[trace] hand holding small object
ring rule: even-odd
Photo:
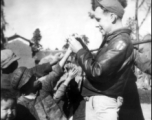
[[[77,41],[75,37],[70,37],[69,39],[69,43],[71,50],[75,53],[77,53],[79,50],[83,48],[83,47],[79,41]]]

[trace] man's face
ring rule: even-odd
[[[99,7],[97,7],[94,13],[94,16],[98,24],[98,26],[100,30],[103,34],[106,33],[108,33],[110,31],[110,27],[112,23],[112,22],[111,18],[110,13],[104,13],[104,10]]]
[[[13,120],[15,118],[16,114],[16,100],[10,99],[6,100],[2,99],[1,102],[1,120]]]

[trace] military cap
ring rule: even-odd
[[[98,6],[102,7],[107,10],[111,12],[116,14],[117,15],[122,18],[124,14],[124,8],[118,0],[93,0],[93,4],[92,2],[93,6],[93,10],[94,10],[98,7],[100,7]]]

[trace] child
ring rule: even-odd
[[[61,100],[65,93],[68,86],[72,79],[73,80],[75,78],[78,72],[78,71],[77,67],[72,67],[74,68],[70,69],[68,73],[67,74],[67,75],[62,84],[60,82],[61,85],[60,86],[54,95],[54,97],[53,97],[57,104],[60,100]]]
[[[21,58],[17,56],[16,56],[14,52],[12,50],[8,49],[3,49],[5,50],[1,50],[1,73],[6,74],[10,74],[14,72],[18,67],[19,66],[18,61]],[[31,72],[31,74],[35,74],[35,76],[40,77],[41,77],[48,74],[50,71],[51,73],[52,67],[52,66],[62,59],[62,57],[63,57],[61,53],[57,53],[52,59],[48,59],[47,63],[41,64],[42,65],[37,65],[34,67],[28,69],[29,72]]]
[[[53,66],[51,71],[50,74],[37,81],[31,80],[30,80],[23,86],[19,87],[22,88],[20,89],[23,94],[22,95],[18,100],[18,104],[23,106],[28,109],[28,111],[32,114],[35,119],[36,120],[67,120],[63,113],[60,109],[56,102],[54,101],[53,96],[53,89],[61,76],[63,75],[63,71],[62,69],[67,59],[71,53],[71,49],[68,49],[65,55],[60,62]],[[35,82],[40,82],[41,84],[40,88],[39,90],[33,89]],[[19,116],[21,120],[25,119],[26,115],[27,114],[22,113],[22,116]],[[19,86],[22,84],[19,79],[19,81],[15,83],[19,83]],[[25,116],[24,118],[22,117]],[[24,82],[23,80],[22,82]]]
[[[81,71],[79,67],[80,66],[75,65],[71,63],[67,63],[65,67],[66,67],[66,72],[61,78],[58,82],[55,88],[53,89],[57,92],[54,95],[54,99],[58,104],[66,116],[67,118],[71,118],[71,115],[72,117],[74,111],[73,110],[75,109],[73,109],[75,105],[76,100],[77,102],[77,97],[80,92],[81,85],[82,79],[81,75]],[[74,73],[75,70],[76,72],[76,74],[72,74]]]
[[[12,89],[10,83],[10,76],[8,75],[1,75],[1,120],[15,120],[16,114],[16,107],[18,92]]]

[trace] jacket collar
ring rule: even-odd
[[[110,33],[105,36],[106,42],[109,42],[110,41],[117,36],[123,33],[127,33],[129,36],[131,34],[131,30],[127,28],[124,28],[116,30],[111,33]]]

